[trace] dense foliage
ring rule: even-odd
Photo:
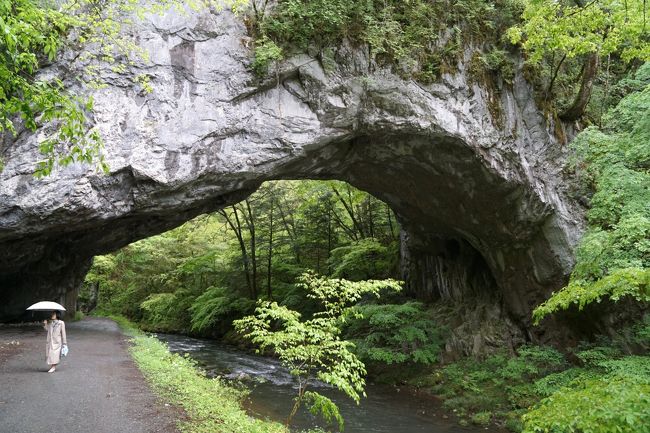
[[[357,315],[357,319],[350,322],[345,329],[346,335],[350,336],[356,347],[355,351],[363,361],[370,366],[415,363],[425,365],[430,365],[438,362],[441,349],[444,344],[445,331],[427,312],[424,304],[416,301],[409,301],[399,304],[364,304],[356,306],[354,310]]]
[[[523,8],[522,3],[514,0],[496,1],[474,0],[429,1],[425,0],[401,1],[364,1],[344,0],[332,1],[282,0],[270,11],[260,5],[267,2],[253,1],[254,9],[253,34],[257,37],[253,67],[259,73],[264,73],[273,62],[294,51],[311,49],[316,50],[325,65],[333,60],[333,49],[344,39],[367,45],[371,58],[381,64],[392,64],[401,75],[415,77],[422,81],[429,82],[439,77],[442,72],[455,70],[466,43],[475,38],[489,42],[488,51],[498,43],[500,35],[511,25],[516,22]]]
[[[599,433],[648,432],[650,386],[650,356],[625,355],[627,343],[622,341],[602,341],[606,345],[584,344],[563,354],[549,347],[523,346],[513,355],[502,352],[482,360],[464,359],[442,368],[428,376],[420,376],[411,381],[416,385],[431,389],[445,399],[444,406],[458,414],[462,423],[485,425],[496,420],[503,420],[505,427],[514,432],[539,433],[563,433],[586,432]],[[636,341],[647,350],[650,344],[647,333],[648,323],[630,330],[636,335]]]
[[[650,356],[623,356],[613,347],[593,347],[576,353],[581,365],[559,373],[550,375],[535,383],[535,389],[539,396],[546,397],[523,417],[525,433],[545,432],[568,433],[578,431],[590,431],[598,433],[648,433],[650,429]]]
[[[233,320],[251,313],[258,299],[274,300],[283,305],[307,313],[317,306],[295,282],[299,275],[310,269],[322,274],[354,280],[395,277],[397,273],[398,249],[397,234],[399,229],[391,210],[383,203],[371,196],[340,182],[280,182],[268,183],[245,201],[213,215],[200,217],[170,232],[135,243],[111,255],[96,257],[80,299],[86,304],[96,290],[98,308],[109,313],[124,315],[152,330],[189,332],[207,335],[223,335],[229,331]]]
[[[650,302],[650,62],[639,70],[632,85],[641,89],[626,97],[605,117],[602,128],[590,127],[576,137],[572,145],[576,151],[576,172],[587,188],[594,191],[590,201],[591,207],[588,213],[589,229],[583,238],[577,253],[577,262],[568,286],[536,309],[535,316],[537,320],[554,311],[576,305],[581,309],[587,304],[609,298],[615,301],[625,297],[631,297],[643,303]]]
[[[547,55],[554,53],[572,58],[585,54],[595,52],[602,56],[613,54],[619,54],[622,60],[629,61],[635,59],[650,59],[650,41],[647,37],[647,6],[644,0],[631,0],[623,2],[608,0],[566,2],[547,0],[525,2],[525,9],[523,13],[523,24],[511,27],[508,32],[510,38],[517,43],[523,40],[523,47],[530,56],[530,61],[539,62]]]
[[[564,121],[583,121],[600,122],[601,116],[618,101],[614,87],[622,79],[641,62],[650,60],[650,33],[647,24],[648,5],[645,0],[620,1],[600,0],[589,1],[575,0],[566,1],[544,0],[526,1],[521,23],[510,28],[507,33],[511,42],[520,43],[527,57],[525,65],[527,78],[535,84],[539,104]]]
[[[517,432],[520,428],[518,419],[521,412],[535,403],[538,399],[534,389],[534,382],[548,374],[559,371],[568,366],[562,354],[549,347],[525,346],[520,348],[516,356],[509,355],[505,350],[482,360],[468,358],[446,366],[427,377],[414,380],[416,385],[432,387],[433,391],[445,398],[444,407],[454,411],[464,420],[470,419],[475,424],[486,425],[496,419],[506,419],[508,428]]]

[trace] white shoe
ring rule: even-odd
[[[52,373],[55,372],[55,366],[52,366],[48,371],[48,373]]]

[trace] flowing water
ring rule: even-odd
[[[198,339],[176,335],[157,334],[158,338],[168,344],[171,351],[178,353],[187,353],[194,359],[211,375],[244,382],[252,390],[246,407],[251,415],[283,422],[291,408],[293,399],[296,394],[296,383],[290,374],[277,360],[249,354],[211,340]],[[429,397],[418,395],[391,387],[369,384],[366,389],[367,394],[358,407],[353,401],[323,384],[314,383],[316,390],[334,400],[337,404],[345,421],[344,433],[441,433],[496,432],[496,430],[479,428],[464,428],[447,418],[440,409],[439,402]],[[297,430],[315,427],[319,425],[320,420],[312,416],[305,410],[301,410],[296,416],[292,424]]]

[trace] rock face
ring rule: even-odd
[[[304,55],[291,58],[266,80],[257,80],[248,70],[250,59],[245,28],[239,19],[226,12],[150,17],[134,31],[139,44],[150,52],[150,63],[135,66],[122,75],[105,68],[102,74],[109,86],[91,92],[95,101],[94,120],[104,139],[110,174],[105,176],[86,166],[71,166],[39,181],[31,176],[39,155],[35,144],[40,136],[26,133],[3,138],[1,152],[7,165],[0,175],[0,319],[15,319],[34,299],[49,298],[74,306],[76,290],[94,255],[109,252],[138,239],[168,230],[195,216],[241,200],[269,179],[340,179],[384,199],[396,211],[403,228],[403,270],[410,290],[424,297],[461,299],[472,294],[490,292],[500,299],[509,317],[525,326],[533,306],[565,282],[573,262],[573,250],[582,229],[582,210],[568,197],[561,172],[566,153],[532,99],[530,88],[519,74],[512,85],[497,91],[470,80],[466,69],[472,52],[468,49],[457,73],[428,86],[405,80],[371,63],[363,51],[343,44],[335,53],[336,66],[325,69],[319,59]],[[82,66],[70,55],[48,71],[66,77],[71,89],[79,91],[73,79]],[[129,78],[143,73],[151,76],[151,94],[129,85]],[[501,114],[497,120],[490,114],[495,103]]]

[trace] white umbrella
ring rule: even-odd
[[[61,305],[57,303],[49,301],[42,301],[34,304],[27,308],[27,310],[32,311],[52,311],[56,310],[63,311],[67,310]]]

